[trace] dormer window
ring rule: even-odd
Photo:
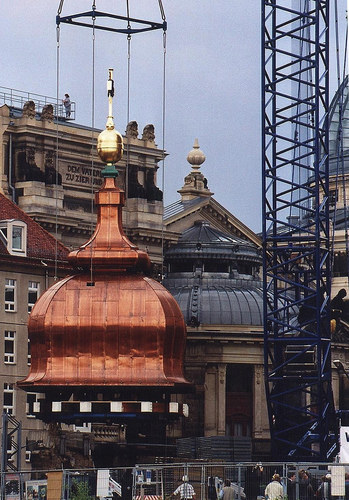
[[[3,242],[7,249],[10,254],[13,255],[26,256],[27,242],[27,224],[21,220],[11,219],[7,220],[0,221],[0,238]]]

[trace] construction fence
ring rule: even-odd
[[[196,500],[219,500],[219,493],[226,480],[234,488],[236,500],[263,500],[265,496],[265,488],[275,474],[279,474],[285,500],[328,500],[336,497],[348,500],[349,486],[349,474],[346,481],[346,474],[349,469],[349,464],[299,463],[246,463],[242,464],[228,463],[186,463],[166,465],[145,464],[129,468],[73,470],[6,472],[1,472],[1,500],[91,500],[95,499],[126,500],[168,500],[172,497],[180,499],[180,494],[174,497],[174,491],[187,479],[194,489]],[[323,483],[327,483],[327,498],[319,494]]]

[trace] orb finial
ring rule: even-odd
[[[194,142],[193,148],[189,153],[187,157],[187,161],[191,164],[193,170],[196,171],[200,168],[200,165],[204,162],[206,158],[204,154],[201,150],[199,146],[198,139],[196,138]]]
[[[123,140],[121,134],[115,130],[112,112],[112,104],[114,93],[113,68],[108,70],[107,92],[109,104],[109,111],[106,124],[106,129],[99,134],[97,142],[97,148],[98,154],[102,161],[106,163],[106,167],[101,172],[104,177],[118,177],[118,172],[115,167],[115,164],[122,158],[123,150]]]

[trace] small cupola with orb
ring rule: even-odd
[[[178,192],[181,196],[181,201],[188,201],[198,197],[210,197],[214,194],[207,188],[207,180],[200,170],[200,166],[205,162],[206,157],[200,148],[198,141],[198,139],[195,139],[193,149],[188,153],[187,160],[192,168],[191,172],[185,177],[183,187]]]

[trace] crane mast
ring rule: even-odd
[[[263,193],[264,343],[265,383],[274,459],[307,459],[328,461],[337,451],[337,424],[335,416],[331,383],[331,360],[330,299],[331,265],[329,210],[328,115],[329,107],[329,0],[262,0],[262,105]]]

